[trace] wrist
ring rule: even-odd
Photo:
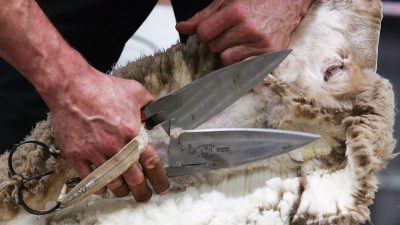
[[[33,85],[39,94],[51,110],[52,111],[59,107],[63,107],[67,104],[78,101],[79,97],[87,96],[86,92],[90,92],[89,87],[98,77],[98,71],[91,66],[89,64],[78,52],[66,44],[63,46],[58,46],[51,52],[47,47],[46,56],[38,58],[32,67],[28,68],[24,73],[26,77]]]
[[[78,52],[68,46],[69,47],[60,47],[51,51],[47,51],[45,56],[40,57],[36,57],[35,62],[28,63],[32,66],[24,68],[23,73],[36,89],[42,97],[46,97],[48,95],[54,94],[65,89],[67,85],[84,74],[88,73],[92,68]]]
[[[94,70],[79,53],[69,46],[44,14],[35,1],[27,0],[19,1],[5,1],[0,8],[0,56],[6,60],[24,75],[33,85],[42,97],[50,107],[50,102],[54,103],[60,94],[67,94],[67,89],[72,85],[73,80],[80,80],[83,74],[96,74],[90,71]]]

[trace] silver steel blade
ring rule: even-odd
[[[205,170],[223,168],[235,166],[263,159],[272,157],[289,152],[313,141],[319,138],[319,135],[309,133],[293,131],[270,129],[247,128],[231,129],[212,129],[183,131],[178,138],[178,146],[181,150],[181,166],[167,167],[168,176],[176,176],[189,174]]]
[[[186,130],[193,129],[207,120],[233,103],[259,83],[285,59],[291,50],[285,50],[276,53],[266,54],[225,67],[210,73],[197,80],[170,94],[151,103],[142,110],[147,117],[151,117],[157,124],[166,121],[162,126],[169,135],[169,119],[176,118],[176,122],[182,129]]]

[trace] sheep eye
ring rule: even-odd
[[[324,76],[324,81],[327,81],[333,76],[342,70],[343,70],[344,66],[344,65],[345,64],[341,63],[339,64],[338,64],[331,66],[325,71]]]

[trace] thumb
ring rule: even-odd
[[[182,34],[194,34],[199,23],[217,11],[225,0],[214,0],[212,3],[202,10],[198,12],[188,20],[177,23],[175,27],[178,32]]]
[[[140,90],[138,94],[138,100],[137,104],[138,103],[140,107],[141,108],[146,105],[153,100],[154,100],[154,98],[149,91],[148,91],[142,86],[141,85],[139,90]]]
[[[119,85],[118,88],[122,91],[126,93],[126,97],[129,99],[133,99],[139,108],[141,108],[146,105],[154,99],[153,95],[147,90],[146,90],[144,86],[138,82],[134,80],[130,80],[118,78],[116,77],[111,77],[116,80]]]

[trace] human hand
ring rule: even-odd
[[[287,47],[292,32],[300,22],[301,18],[305,15],[312,0],[286,0],[282,1],[278,0],[214,0],[208,7],[197,13],[189,20],[181,22],[176,25],[176,29],[183,34],[192,34],[196,33],[201,42],[207,44],[211,52],[220,54],[220,58],[225,65],[229,65],[242,60],[248,57],[268,52],[280,50]]]
[[[52,111],[52,127],[57,142],[63,154],[82,178],[87,176],[92,171],[118,152],[126,143],[139,134],[141,121],[140,116],[140,109],[154,98],[136,81],[123,79],[106,75],[92,69],[68,86],[65,93],[57,102],[49,104]],[[131,191],[137,201],[141,202],[149,200],[152,193],[143,174],[137,165],[132,165],[124,174],[106,186],[117,196],[125,196]],[[152,146],[148,146],[146,150],[141,154],[139,161],[152,186],[156,193],[163,194],[168,190],[169,185],[165,170],[157,154]]]
[[[55,137],[63,155],[67,159],[82,178],[87,176],[94,168],[98,167],[115,154],[129,141],[139,133],[140,125],[140,109],[153,98],[140,84],[132,80],[126,80],[106,75],[96,70],[75,50],[65,41],[42,11],[36,1],[24,1],[3,1],[0,10],[0,56],[10,63],[24,75],[33,85],[49,107],[52,113],[52,126]],[[151,198],[151,191],[142,172],[135,164],[122,175],[107,185],[117,196],[124,196],[131,190],[136,200],[145,201]],[[168,190],[168,179],[164,168],[153,147],[149,146],[140,156],[139,161],[156,193],[162,194]],[[18,14],[22,16],[9,16]]]

